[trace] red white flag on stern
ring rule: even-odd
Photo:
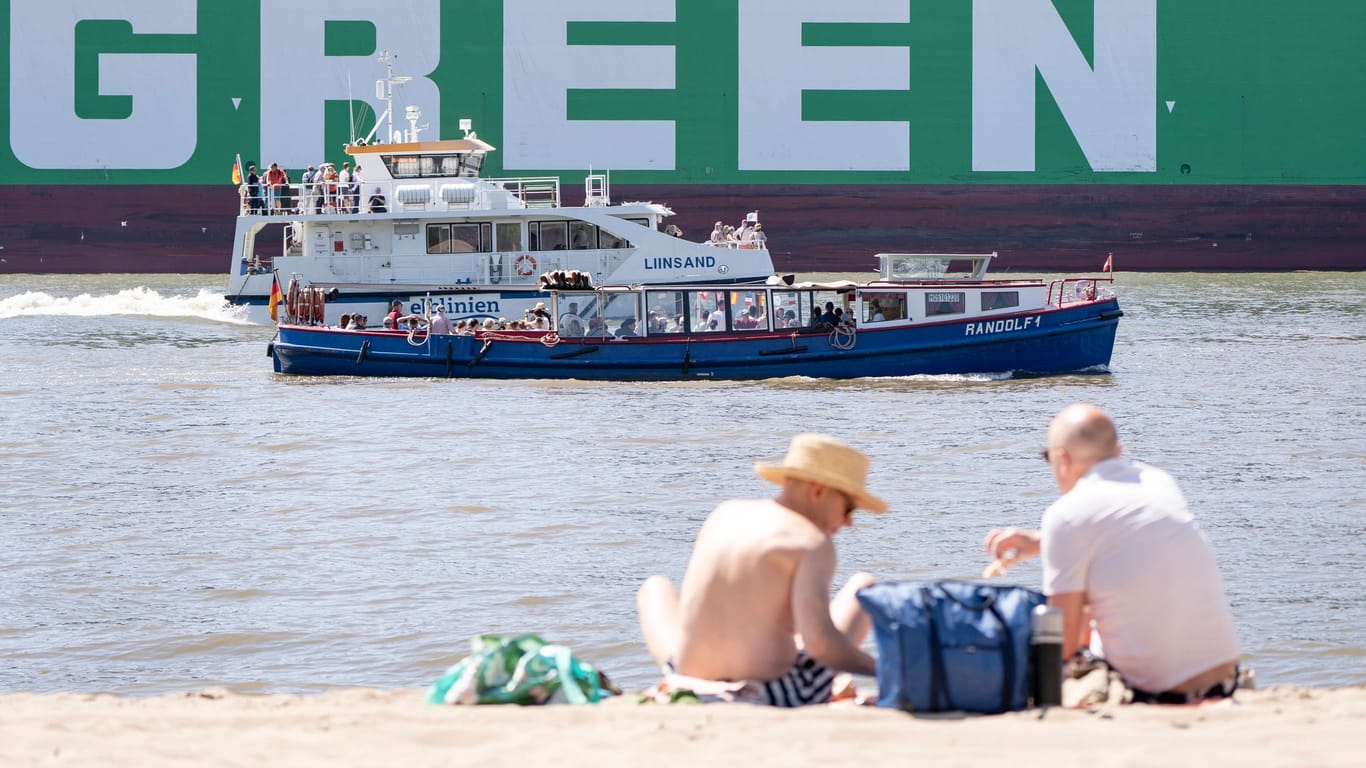
[[[271,293],[269,299],[269,313],[272,320],[278,323],[278,306],[282,298],[282,293],[279,283],[278,272],[273,274]]]
[[[1109,272],[1113,271],[1113,267],[1112,260],[1113,256],[1112,254],[1108,254],[1103,266],[1102,272]]]

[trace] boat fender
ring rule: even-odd
[[[480,362],[491,348],[493,341],[491,338],[486,338],[481,349],[477,355],[468,363],[467,367],[472,368]]]
[[[299,286],[297,278],[291,278],[288,285],[286,303],[287,313],[292,321],[296,320],[297,316],[299,296]]]
[[[451,377],[452,372],[453,354],[453,342],[448,339],[445,352],[445,375],[447,378]]]
[[[327,292],[327,297],[329,301],[335,302],[340,296],[340,291],[338,288],[334,287]]]
[[[370,346],[370,341],[366,340],[362,344],[355,363],[360,366],[363,362],[366,356]]]
[[[275,350],[275,346],[274,342],[269,342],[267,346],[267,357],[274,357]]]
[[[519,276],[526,277],[532,275],[537,270],[537,262],[534,256],[527,254],[521,254],[514,262],[514,269]]]
[[[685,349],[685,354],[682,363],[682,371],[685,376],[689,374],[691,365],[690,350]]]
[[[326,309],[325,304],[327,299],[325,290],[321,288],[315,288],[314,321],[319,324],[323,324],[325,320]]]

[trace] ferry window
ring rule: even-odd
[[[598,247],[604,249],[616,249],[629,247],[628,241],[624,238],[618,236],[604,229],[599,229],[598,232],[599,243]]]
[[[467,155],[462,155],[462,175],[471,176],[478,176],[481,171],[485,155],[481,152]]]
[[[775,328],[798,328],[811,325],[811,302],[809,293],[798,291],[772,291],[772,305]]]
[[[846,304],[846,295],[836,291],[816,291],[811,294],[813,303],[812,318],[813,325],[825,313],[827,304],[834,310],[839,310],[836,314],[840,316],[842,321],[852,321],[853,317],[845,315],[848,311]]]
[[[522,250],[521,224],[514,222],[501,222],[496,224],[497,250],[506,252]]]
[[[450,226],[450,233],[449,250],[442,252],[459,253],[467,253],[480,252],[480,225],[475,223],[467,224],[454,224]]]
[[[651,335],[684,333],[686,329],[687,312],[684,293],[680,291],[647,292],[647,329]]]
[[[689,315],[692,331],[700,332],[724,331],[728,329],[728,322],[725,297],[722,292],[702,291],[689,292]]]
[[[655,228],[649,218],[628,218],[626,220],[644,227],[652,229]]]
[[[599,293],[600,302],[594,302],[579,313],[586,323],[586,335],[624,338],[645,335],[645,329],[639,325],[639,315],[635,294],[607,294]]]
[[[570,248],[575,250],[594,249],[598,247],[597,227],[584,222],[574,222],[571,226]]]
[[[451,253],[451,238],[450,225],[444,224],[429,224],[427,228],[427,254],[442,254]]]
[[[441,166],[440,175],[445,176],[458,176],[460,172],[461,158],[458,156],[445,156],[440,158]]]
[[[906,301],[906,294],[896,293],[876,293],[872,294],[865,294],[863,305],[864,313],[863,322],[880,322],[901,319],[906,317],[905,307]]]
[[[420,160],[421,175],[426,176],[433,176],[437,174],[436,162],[437,158],[429,156],[422,156],[418,159]]]
[[[385,158],[394,178],[408,178],[420,176],[418,158],[409,156],[405,156],[397,157],[389,156]]]
[[[942,315],[962,314],[965,310],[965,292],[941,292],[930,291],[925,294],[926,316],[931,317]]]
[[[729,296],[730,312],[735,330],[768,330],[768,312],[766,291],[730,291]]]
[[[541,222],[533,222],[532,225],[539,236],[533,239],[533,250],[549,251],[554,250],[564,250],[568,244],[567,227],[567,222],[561,221],[545,221]]]
[[[1020,306],[1019,291],[984,291],[981,295],[981,309],[985,311],[1015,307]]]

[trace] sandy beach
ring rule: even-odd
[[[1227,765],[1232,766],[1361,766],[1360,739],[1366,728],[1366,687],[1322,688],[1275,687],[1238,693],[1237,702],[1191,707],[1113,706],[1090,710],[1029,711],[998,716],[912,716],[878,708],[841,705],[784,711],[741,705],[641,705],[628,695],[594,707],[444,707],[425,705],[422,691],[349,689],[312,696],[282,695],[252,696],[215,690],[147,698],[125,698],[102,694],[0,695],[0,765],[152,766],[525,765],[822,765],[831,763],[958,765],[1081,766]]]

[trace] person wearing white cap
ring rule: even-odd
[[[707,683],[724,686],[724,699],[781,706],[796,706],[830,701],[835,671],[875,675],[875,661],[859,648],[871,625],[854,598],[857,590],[874,582],[869,574],[857,574],[829,601],[837,561],[832,536],[851,523],[856,509],[885,513],[889,506],[865,488],[869,461],[863,453],[830,436],[804,433],[794,437],[782,461],[754,465],[757,475],[782,487],[774,500],[735,500],[722,503],[708,516],[698,535],[680,590],[662,575],[649,578],[637,593],[640,621],[649,652],[665,671],[667,686],[705,688]]]

